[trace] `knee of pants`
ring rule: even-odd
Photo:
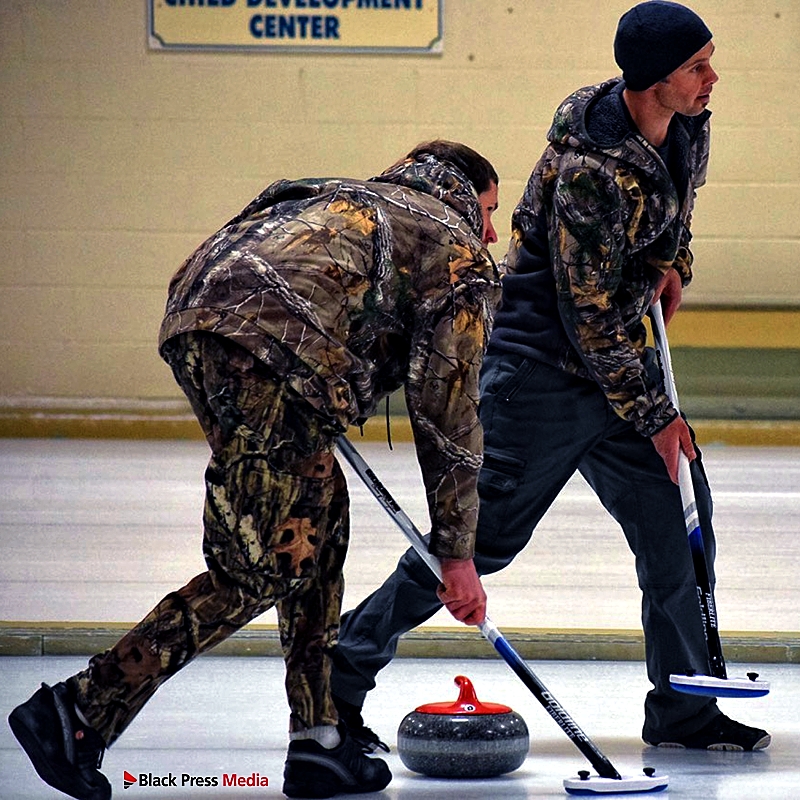
[[[401,579],[409,581],[427,589],[434,590],[439,586],[439,579],[421,557],[413,548],[409,548],[399,560],[397,570]],[[427,534],[424,538],[427,544],[430,538]]]
[[[238,617],[249,620],[271,608],[278,600],[289,592],[288,581],[282,581],[274,575],[256,570],[246,570],[222,564],[207,553],[206,562],[214,593],[214,603],[220,611],[227,609]]]

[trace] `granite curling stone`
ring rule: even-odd
[[[522,766],[529,749],[529,731],[523,718],[506,705],[479,702],[471,682],[467,677],[457,676],[454,681],[460,688],[458,700],[453,703],[433,703],[420,706],[403,719],[398,729],[397,748],[402,763],[410,770],[432,777],[459,778],[488,778],[508,773]]]

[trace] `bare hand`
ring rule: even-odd
[[[479,625],[486,617],[486,595],[472,560],[441,559],[443,577],[442,582],[437,590],[437,595],[451,614],[459,621],[469,625]]]
[[[678,477],[679,455],[682,450],[690,461],[694,460],[696,455],[691,438],[691,434],[688,426],[682,417],[678,416],[664,428],[651,437],[653,444],[667,467],[670,478],[675,484],[679,483]]]
[[[675,269],[669,269],[662,278],[657,287],[652,302],[653,304],[659,300],[661,301],[662,309],[665,325],[668,324],[680,306],[682,299],[682,288],[680,276]]]

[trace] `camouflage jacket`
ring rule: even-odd
[[[623,83],[617,79],[576,91],[559,106],[548,136],[549,144],[534,170],[512,218],[512,239],[504,265],[503,296],[490,347],[517,351],[597,382],[618,414],[633,423],[642,435],[652,435],[671,421],[677,413],[659,387],[658,377],[646,368],[644,356],[646,333],[643,321],[661,276],[670,269],[678,270],[684,287],[691,279],[690,224],[696,189],[705,182],[709,145],[709,111],[694,118],[676,114],[671,122],[667,162],[636,130],[622,100]]]
[[[266,363],[340,431],[373,415],[380,399],[403,385],[432,521],[431,553],[463,559],[472,557],[478,504],[476,483],[482,455],[482,430],[477,416],[478,375],[499,294],[499,274],[481,239],[481,210],[473,187],[457,169],[426,155],[416,162],[402,162],[372,180],[318,179],[275,182],[187,259],[172,279],[159,344],[184,331],[205,330],[230,338]]]

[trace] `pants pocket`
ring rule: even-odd
[[[491,498],[510,494],[519,486],[526,464],[524,460],[502,453],[487,450],[484,454],[483,465],[479,474],[478,486],[481,497]]]
[[[497,401],[510,402],[525,383],[536,367],[536,361],[517,354],[504,354],[500,356],[491,357],[486,360],[486,367],[481,377],[481,395],[492,395]]]

